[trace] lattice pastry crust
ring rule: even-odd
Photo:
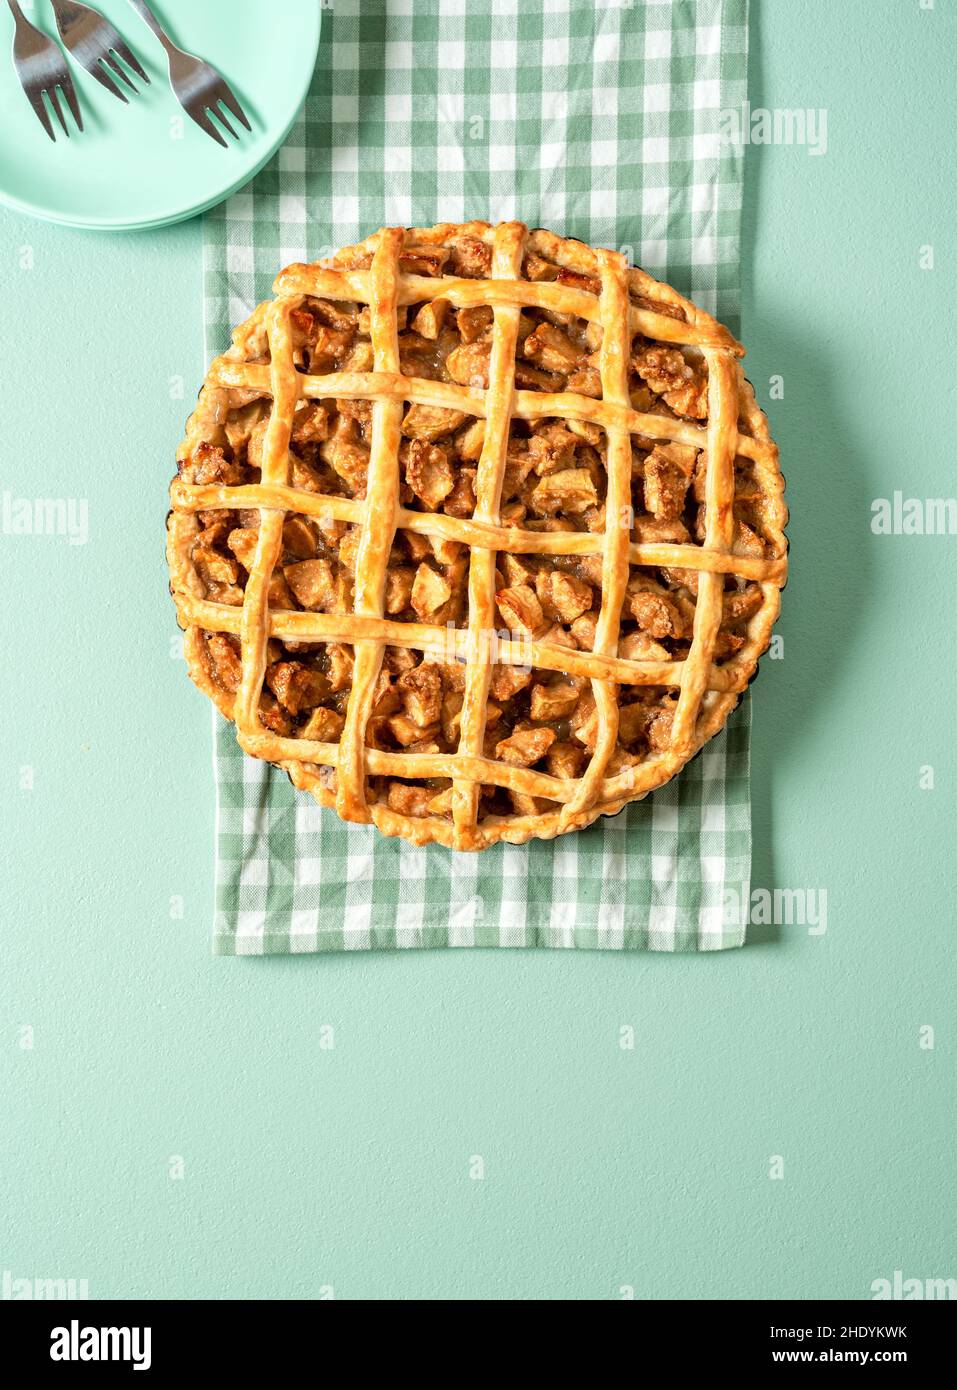
[[[668,781],[723,726],[769,642],[786,574],[785,506],[777,450],[739,364],[743,349],[722,325],[618,255],[515,223],[472,223],[407,230],[387,228],[319,265],[291,265],[210,369],[178,454],[166,550],[191,678],[234,723],[243,750],[285,768],[293,782],[348,821],[373,823],[385,834],[467,850],[554,836],[583,827]]]

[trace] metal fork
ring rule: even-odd
[[[225,148],[228,144],[208,113],[212,111],[233,138],[238,138],[220,104],[250,132],[251,127],[237,99],[226,82],[212,65],[176,46],[169,38],[145,0],[130,1],[162,44],[168,57],[170,81],[175,95],[189,116],[208,135]]]
[[[51,0],[60,36],[66,48],[85,69],[111,93],[127,104],[128,99],[122,88],[113,81],[113,74],[117,76],[136,94],[137,89],[118,60],[122,60],[142,81],[149,84],[149,77],[114,27],[98,12],[74,0]]]
[[[37,117],[51,140],[55,141],[56,136],[43,100],[44,91],[48,95],[51,106],[67,139],[70,135],[57,98],[56,89],[60,88],[76,121],[79,131],[83,131],[82,117],[72,81],[65,58],[56,43],[26,20],[16,0],[7,0],[15,21],[13,56],[18,77]]]

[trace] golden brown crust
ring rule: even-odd
[[[768,644],[787,573],[786,514],[777,451],[738,361],[744,351],[722,325],[618,255],[514,223],[474,223],[378,232],[319,266],[289,266],[276,278],[276,300],[258,307],[211,369],[178,454],[182,474],[172,482],[167,554],[190,677],[236,725],[241,747],[286,769],[295,785],[351,821],[372,821],[384,834],[471,850],[563,834],[612,813],[669,780],[723,726]],[[558,565],[566,607],[543,619],[531,584],[521,590],[542,621],[495,641],[494,668],[559,673],[592,701],[594,734],[543,771],[543,750],[567,737],[562,720],[501,722],[486,639],[506,610],[497,556]],[[548,462],[533,496],[558,500],[525,523],[503,520],[502,499],[516,422],[547,450],[550,422],[569,422],[581,437],[602,434],[600,499],[583,468]],[[423,407],[423,421],[483,422],[473,458],[474,509],[440,505],[452,482],[447,450],[415,442],[404,483],[399,451],[409,448],[403,417],[409,406]],[[449,626],[388,605],[411,588],[414,569],[394,568],[399,535],[449,557],[467,547],[466,561],[421,565],[419,578],[442,596],[458,587],[468,593],[467,621]],[[294,427],[324,438],[333,399],[339,413],[357,411],[336,491],[295,473]],[[449,315],[482,319],[483,347],[464,348],[464,383],[415,367]],[[580,340],[601,344],[587,360],[596,395],[574,390],[547,358],[571,345],[553,325],[580,325]],[[331,677],[293,660],[304,645],[348,660],[350,679],[336,698],[324,698]],[[246,469],[230,469],[226,437],[238,410],[272,401],[258,428],[244,424]],[[466,663],[447,727],[431,722],[446,686],[427,670],[428,662]],[[337,315],[354,315],[368,304],[368,348],[337,358]],[[319,302],[330,355],[301,358],[301,308]],[[559,620],[590,603],[588,583],[596,586],[588,640],[568,638]],[[629,730],[657,721],[625,754],[618,729],[624,693],[648,706],[630,710]],[[412,372],[404,362],[397,327],[412,305],[417,313]],[[423,653],[412,677],[383,671],[385,653]],[[336,551],[308,546],[315,526],[337,536],[338,558],[282,562]],[[643,480],[647,511],[633,527],[611,521],[627,511]],[[372,730],[385,720],[401,746],[381,746]],[[296,720],[301,701],[323,699],[315,720]],[[529,314],[538,315],[538,338],[524,350]],[[318,596],[303,612],[297,603],[308,583]],[[510,815],[495,801],[497,787],[511,796]],[[692,496],[698,499],[697,541],[691,533]],[[202,548],[201,534],[213,537],[220,550]],[[410,723],[395,693],[413,705]],[[536,696],[544,710],[553,686]]]

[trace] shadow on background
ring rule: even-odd
[[[810,884],[778,884],[774,861],[773,784],[775,768],[808,752],[808,762],[820,767],[822,740],[827,738],[827,711],[843,667],[861,630],[860,615],[872,599],[872,558],[864,544],[848,548],[847,537],[857,533],[871,498],[866,457],[849,434],[847,421],[834,392],[834,352],[821,337],[808,337],[809,312],[795,331],[794,297],[777,302],[755,297],[755,252],[767,223],[762,217],[766,161],[792,152],[751,145],[744,161],[741,264],[743,340],[752,349],[744,364],[779,447],[791,518],[787,532],[790,544],[789,582],[782,596],[782,615],[775,631],[785,639],[782,661],[763,659],[753,690],[752,766],[752,889],[805,888]],[[752,107],[772,105],[764,90],[761,3],[750,5],[748,92]],[[751,925],[747,934],[747,945],[769,944],[797,926]],[[770,400],[768,376],[784,377],[784,400]],[[801,297],[805,310],[813,311],[816,286],[810,283]],[[827,790],[816,777],[808,789],[809,796],[826,796]],[[777,266],[773,283],[787,283],[788,266]]]

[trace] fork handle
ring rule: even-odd
[[[17,0],[8,0],[8,4],[15,21],[14,38],[14,54],[15,58],[20,50],[19,45],[30,45],[39,38],[44,37],[38,29],[26,18]]]
[[[166,49],[173,46],[161,25],[145,0],[130,0],[130,2]]]

